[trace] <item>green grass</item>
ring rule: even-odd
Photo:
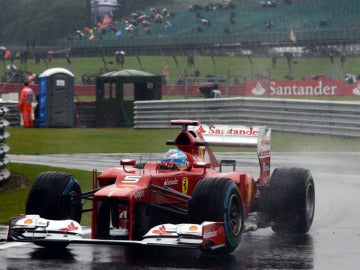
[[[10,135],[7,143],[11,148],[11,153],[16,154],[43,154],[66,153],[99,153],[154,152],[160,152],[165,151],[166,147],[165,143],[167,139],[172,139],[176,135],[178,130],[174,129],[167,129],[163,130],[149,129],[140,130],[129,128],[98,128],[100,129],[88,128],[84,129],[80,128],[58,129],[54,128],[38,129],[8,128]]]
[[[179,131],[178,129],[144,129],[122,128],[103,128],[99,129],[63,128],[30,129],[18,128],[9,128],[6,130],[10,133],[10,137],[7,142],[11,149],[10,154],[39,154],[80,153],[154,153],[165,152],[168,148],[166,141],[175,138]],[[333,137],[329,136],[309,135],[273,132],[272,137],[272,151],[276,152],[297,151],[360,151],[359,139]],[[239,149],[215,148],[220,151],[239,151]]]
[[[165,152],[170,147],[165,144],[166,140],[174,139],[178,132],[178,129],[143,129],[119,128],[87,129],[38,129],[8,128],[7,130],[10,134],[7,144],[11,147],[9,154],[50,154],[73,153],[140,153],[138,152],[158,153]],[[44,171],[53,170],[61,171],[73,174],[79,181],[83,191],[87,191],[91,189],[91,172],[78,170],[64,169],[25,164],[9,163],[8,168],[14,174],[19,174],[24,176],[28,179],[26,186],[15,190],[0,194],[0,224],[6,224],[9,218],[25,211],[26,200],[31,184],[40,173]],[[331,151],[335,152],[340,151],[360,151],[360,139],[355,139],[324,136],[313,136],[296,134],[273,132],[272,139],[272,152],[291,151]],[[214,151],[240,151],[236,148],[215,148]],[[86,213],[82,222],[84,225],[88,225],[90,221],[90,214]]]
[[[272,67],[271,57],[252,57],[252,65],[247,56],[217,56],[213,58],[209,56],[195,56],[195,67],[190,67],[187,64],[186,56],[176,56],[177,65],[173,57],[169,56],[139,56],[141,64],[135,56],[126,56],[124,69],[141,69],[161,76],[164,66],[169,66],[170,83],[174,83],[177,75],[185,70],[188,75],[194,74],[195,68],[199,69],[202,77],[211,74],[221,77],[230,77],[231,84],[236,76],[241,80],[254,78],[256,74],[261,74],[281,81],[290,72],[288,67],[287,60],[283,57],[278,58],[276,66]],[[302,79],[306,78],[310,75],[321,74],[326,74],[334,79],[343,79],[345,74],[350,73],[357,75],[360,74],[360,58],[348,56],[345,65],[341,69],[339,59],[335,57],[335,63],[332,67],[328,57],[318,58],[307,57],[299,58],[295,58],[291,67],[291,74],[294,79]],[[48,68],[61,67],[71,70],[75,75],[77,84],[81,82],[81,78],[84,73],[97,73],[104,65],[101,57],[95,57],[71,58],[71,65],[67,63],[65,57],[54,58],[48,65]],[[46,65],[42,62],[36,65],[33,60],[29,60],[26,66],[21,64],[19,60],[15,60],[15,66],[31,70],[35,73],[39,74],[46,70]],[[114,57],[109,56],[105,58],[108,69],[121,69],[116,63]]]

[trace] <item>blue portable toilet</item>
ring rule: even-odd
[[[68,70],[63,68],[51,68],[46,70],[41,74],[39,76],[39,93],[37,99],[38,103],[37,107],[38,113],[37,125],[40,127],[75,127],[75,120],[74,89],[75,85],[74,74]]]

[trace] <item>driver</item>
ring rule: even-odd
[[[180,150],[176,149],[170,149],[170,150],[166,152],[161,160],[161,167],[163,168],[181,170],[187,170],[190,166],[189,160],[188,159],[185,153]]]

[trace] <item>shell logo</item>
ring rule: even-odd
[[[29,225],[33,223],[33,220],[31,219],[26,219],[24,222],[24,224]]]
[[[197,231],[198,227],[194,225],[193,225],[189,227],[189,231],[193,231],[191,232]]]

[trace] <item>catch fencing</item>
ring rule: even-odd
[[[170,128],[169,120],[174,119],[189,119],[198,120],[203,123],[210,124],[234,124],[257,125],[265,125],[276,131],[291,132],[298,133],[360,138],[360,102],[317,101],[311,100],[282,99],[270,98],[252,98],[243,97],[239,98],[200,99],[184,100],[139,101],[135,101],[134,116],[134,128]]]

